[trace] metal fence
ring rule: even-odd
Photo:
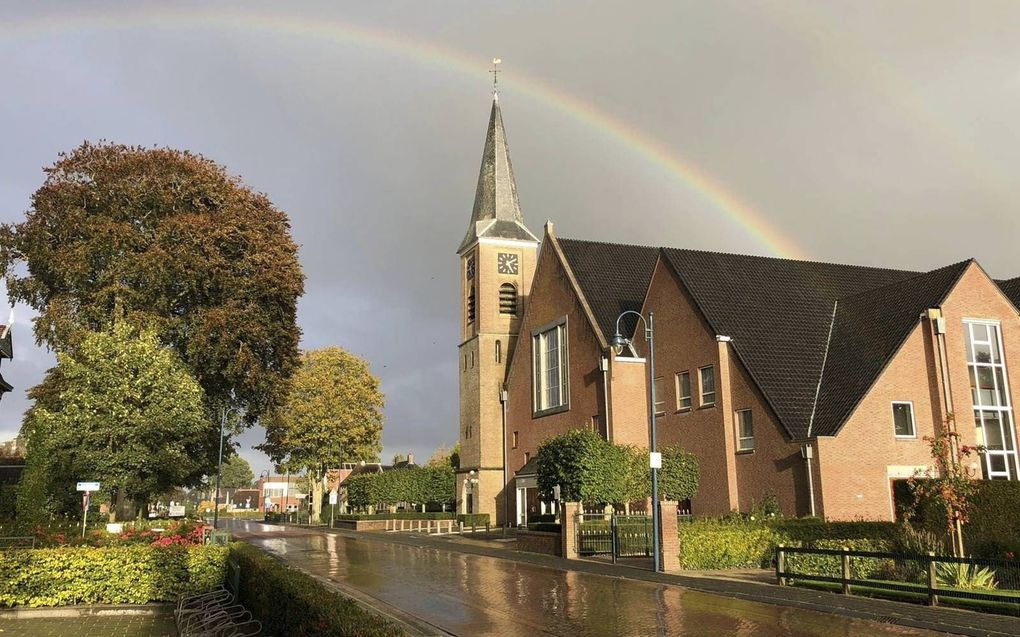
[[[611,556],[614,562],[621,557],[649,557],[652,553],[652,538],[653,530],[650,516],[640,515],[604,514],[580,514],[576,516],[577,549],[580,556],[593,556],[606,555]]]
[[[777,581],[782,586],[800,581],[850,594],[861,594],[924,602],[931,605],[947,603],[983,610],[1020,615],[1020,560],[965,558],[934,555],[906,555],[838,549],[806,548],[781,546],[776,549],[775,564]]]

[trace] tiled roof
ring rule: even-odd
[[[594,242],[561,238],[557,240],[604,336],[608,340],[614,336],[617,317],[626,310],[640,311],[657,258],[659,249],[651,247]],[[636,317],[628,316],[621,324],[621,331],[626,337],[632,335],[636,324]]]
[[[996,281],[1003,292],[1016,307],[1020,309],[1020,277],[1019,277],[1003,281]]]
[[[921,311],[938,305],[967,262],[928,273],[665,248],[663,252],[716,334],[731,337],[734,351],[792,438],[834,434],[918,321]]]

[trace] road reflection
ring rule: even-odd
[[[542,567],[496,558],[465,554],[454,551],[299,529],[282,529],[256,523],[232,521],[230,529],[252,543],[278,555],[292,565],[358,590],[457,635],[529,636],[539,634],[570,636],[775,635],[834,637],[894,635],[930,635],[934,633],[707,594],[679,587]]]

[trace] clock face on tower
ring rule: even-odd
[[[499,253],[497,258],[498,264],[498,273],[503,274],[518,275],[518,255],[511,253]]]

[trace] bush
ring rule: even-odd
[[[693,498],[697,493],[699,485],[699,464],[696,456],[684,450],[678,445],[670,445],[662,448],[662,467],[658,475],[660,495],[669,500],[681,501]]]
[[[964,543],[968,553],[978,557],[1001,558],[1008,552],[1020,555],[1020,481],[979,480],[975,481],[976,491],[970,499],[969,521],[963,528]],[[936,535],[940,538],[946,538],[945,514],[936,501],[917,502],[907,481],[898,481],[893,485],[898,519],[910,521],[913,525]]]
[[[245,544],[234,544],[230,550],[231,555],[240,565],[239,600],[263,625],[265,633],[282,637],[308,637],[326,635],[353,637],[395,637],[405,634],[400,627],[364,609],[351,599],[327,588],[309,575],[289,567],[255,547]]]
[[[17,486],[2,484],[0,487],[0,520],[10,520],[14,519],[16,511],[16,504]]]
[[[473,526],[478,527],[484,527],[490,523],[490,516],[486,513],[482,513],[480,514],[458,514],[456,517],[457,521],[463,523],[465,527],[469,527]]]
[[[539,447],[537,456],[538,470],[538,485],[543,494],[551,494],[557,485],[561,487],[561,498],[565,501],[580,501],[596,503],[606,503],[621,502],[628,498],[628,478],[633,474],[630,450],[611,443],[589,430],[573,430],[548,439]]]
[[[347,499],[352,506],[361,507],[385,504],[395,504],[403,502],[422,504],[451,503],[455,501],[455,476],[453,468],[448,465],[439,465],[392,470],[374,474],[364,474],[352,476],[345,481],[344,485],[347,491]]]
[[[699,570],[762,567],[770,564],[775,547],[780,543],[781,537],[778,532],[765,524],[746,522],[733,522],[709,520],[700,520],[680,525],[680,560],[682,568]]]
[[[544,532],[561,533],[562,529],[561,524],[550,522],[528,522],[527,529],[531,531]]]
[[[0,551],[0,606],[56,606],[85,603],[92,604],[140,604],[155,601],[175,601],[180,595],[204,592],[223,584],[225,579],[227,548],[211,546],[181,547],[126,546],[103,548],[85,547]]]
[[[780,544],[793,547],[828,548],[836,549],[846,546],[852,550],[876,552],[894,552],[900,532],[892,522],[826,522],[818,518],[757,520],[738,519],[700,520],[680,525],[681,565],[687,569],[721,569],[766,567],[771,566],[776,547]],[[839,567],[839,558],[834,556],[791,556],[797,568],[810,569],[804,572],[821,574],[840,573],[831,569]],[[870,560],[860,559],[862,573],[872,573],[886,567],[887,560],[872,564]]]

